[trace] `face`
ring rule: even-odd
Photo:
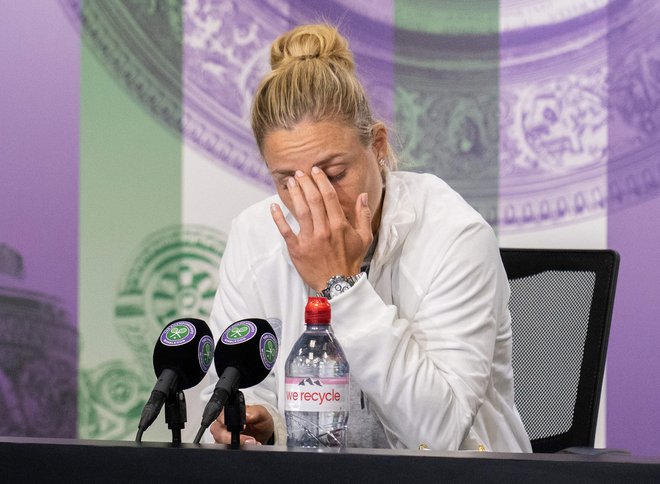
[[[375,234],[379,225],[383,182],[381,170],[377,161],[385,156],[386,135],[385,127],[378,127],[374,134],[374,142],[369,146],[364,146],[355,128],[342,122],[332,121],[322,121],[318,122],[302,121],[289,130],[282,129],[274,130],[266,134],[263,144],[263,154],[280,197],[287,208],[293,213],[291,200],[287,188],[287,181],[298,169],[310,177],[312,167],[317,166],[322,169],[336,190],[340,204],[349,222],[354,225],[356,199],[363,191],[368,193],[369,206],[373,215],[372,228]]]

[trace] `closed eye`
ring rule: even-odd
[[[277,182],[281,189],[285,191],[288,190],[288,181],[290,177],[291,176],[283,176],[285,177],[281,177]]]
[[[328,179],[331,183],[334,183],[339,181],[344,178],[346,174],[346,170],[343,171],[333,175],[326,175]]]

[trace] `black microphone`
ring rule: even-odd
[[[219,378],[212,395],[204,410],[200,429],[194,441],[198,444],[204,432],[218,416],[232,394],[240,388],[247,388],[257,384],[264,380],[274,366],[278,353],[278,342],[274,329],[268,321],[260,318],[249,318],[232,323],[222,334],[215,349],[215,367]],[[272,319],[273,324],[280,326],[279,320]]]
[[[193,387],[201,381],[211,365],[214,354],[214,344],[211,330],[205,322],[199,319],[189,318],[182,318],[169,323],[162,331],[155,345],[153,356],[153,363],[155,374],[158,379],[148,401],[144,406],[138,426],[138,434],[135,441],[140,441],[142,433],[154,422],[166,400],[177,392]]]

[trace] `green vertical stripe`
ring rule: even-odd
[[[434,173],[444,179],[492,223],[496,222],[499,179],[499,3],[489,0],[449,0],[442,2],[414,0],[397,0],[395,7],[395,107],[396,123],[402,142],[402,169]]]
[[[417,0],[395,0],[395,23],[398,28],[410,29],[418,31],[442,34],[458,33],[471,34],[480,34],[497,33],[499,26],[499,2],[491,0],[445,0],[441,1]]]
[[[83,2],[83,12],[90,15],[84,29],[81,65],[80,188],[80,286],[79,296],[80,334],[79,437],[84,438],[133,438],[136,428],[135,417],[148,395],[143,388],[154,382],[153,370],[137,359],[130,337],[121,334],[115,314],[118,293],[143,241],[155,232],[165,227],[181,224],[181,177],[182,137],[160,122],[148,108],[148,99],[139,100],[139,90],[133,84],[122,82],[122,69],[133,69],[136,82],[154,82],[140,73],[144,66],[128,64],[117,66],[108,61],[115,56],[120,62],[131,61],[130,52],[101,52],[98,36],[103,34],[96,1]],[[177,112],[170,114],[180,119],[181,99],[179,95]],[[149,436],[162,439],[162,433],[153,433]]]

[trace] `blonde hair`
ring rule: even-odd
[[[326,24],[300,25],[278,37],[271,46],[270,58],[271,72],[265,76],[258,87],[252,104],[251,121],[255,138],[262,156],[264,138],[269,131],[277,129],[290,129],[302,120],[322,121],[331,119],[343,121],[355,127],[364,146],[369,146],[374,140],[374,128],[381,123],[373,118],[364,89],[355,73],[355,63],[347,41],[333,26]],[[386,160],[390,169],[394,169],[396,160],[388,142]]]

